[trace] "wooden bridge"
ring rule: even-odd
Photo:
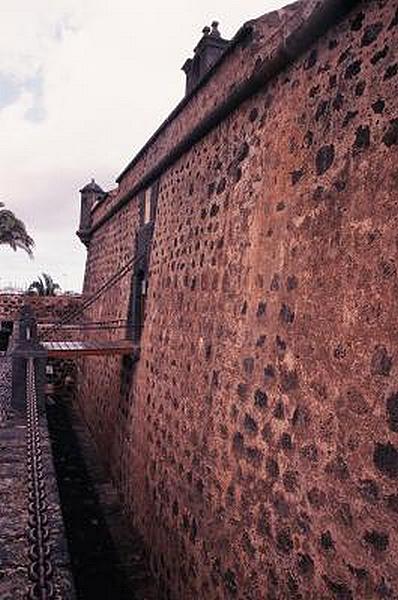
[[[130,356],[134,362],[139,359],[140,349],[139,345],[130,339],[126,339],[126,327],[117,325],[113,321],[108,325],[91,323],[83,326],[79,325],[76,329],[91,330],[91,335],[95,335],[94,331],[101,332],[105,329],[119,330],[122,339],[112,340],[91,339],[82,341],[46,341],[41,339],[38,333],[38,325],[32,310],[30,306],[24,306],[21,310],[14,337],[10,348],[9,355],[12,360],[12,402],[15,409],[23,409],[26,404],[26,378],[27,372],[26,367],[27,361],[32,360],[35,369],[37,380],[37,392],[39,404],[43,405],[44,401],[45,369],[47,359],[76,359],[91,356]],[[58,335],[62,335],[61,327],[57,326],[50,329],[52,335],[58,330]],[[72,333],[68,330],[68,336]]]
[[[7,363],[0,371],[0,467],[1,471],[0,492],[5,498],[0,516],[6,535],[2,543],[1,570],[6,575],[0,578],[0,598],[27,598],[31,600],[70,599],[83,596],[93,598],[145,598],[155,600],[158,596],[146,566],[140,539],[126,536],[122,510],[110,480],[95,455],[95,448],[87,430],[72,408],[72,403],[57,395],[56,401],[45,403],[46,365],[48,357],[76,357],[87,355],[121,354],[133,352],[138,347],[130,341],[38,342],[35,323],[28,312],[18,323],[15,340],[9,355],[12,362],[12,370]],[[64,519],[73,555],[69,555],[65,536]],[[113,552],[111,548],[123,548],[122,554]]]
[[[76,358],[88,356],[130,355],[135,354],[139,351],[139,346],[132,341],[123,339],[125,340],[109,341],[66,341],[42,342],[41,345],[47,353],[48,358]]]

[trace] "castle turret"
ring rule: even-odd
[[[199,43],[194,50],[194,57],[187,60],[181,69],[186,73],[186,94],[189,94],[204,76],[218,60],[225,50],[229,43],[229,40],[223,39],[218,29],[218,22],[214,20],[210,28],[206,26],[203,30],[203,35]]]
[[[93,178],[90,183],[85,186],[80,190],[81,198],[81,205],[79,229],[78,228],[77,234],[84,245],[88,246],[90,239],[90,232],[92,221],[92,217],[91,212],[95,204],[103,199],[106,194]]]

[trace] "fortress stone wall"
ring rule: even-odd
[[[57,296],[39,296],[31,294],[0,294],[0,321],[13,321],[17,320],[21,309],[25,304],[31,305],[38,320],[42,323],[54,323],[72,313],[79,310],[83,299],[80,295],[68,296],[61,295]]]
[[[132,523],[140,530],[148,547],[162,597],[174,599],[369,599],[398,597],[398,367],[397,363],[398,169],[397,159],[398,7],[395,0],[352,1],[352,9],[297,56],[278,54],[291,33],[303,29],[320,3],[306,1],[251,22],[251,34],[238,41],[207,79],[182,105],[119,179],[119,187],[93,208],[84,291],[89,296],[135,255],[137,263],[87,310],[87,320],[125,320],[141,345],[140,360],[99,358],[85,359],[79,367],[79,406],[116,481]],[[199,124],[258,72],[264,73],[264,83],[241,103],[198,133]],[[145,299],[145,321],[138,329],[134,321],[140,313],[137,283]],[[116,339],[120,330],[106,330],[101,335]],[[146,224],[144,212],[149,197],[152,211]],[[267,81],[267,65],[275,59]]]

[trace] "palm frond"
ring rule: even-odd
[[[15,216],[13,212],[4,208],[4,204],[0,201],[0,245],[9,245],[15,252],[18,248],[24,250],[31,258],[33,255],[32,249],[34,246],[34,240],[29,235],[23,222]]]
[[[43,272],[36,280],[32,282],[28,288],[28,293],[33,293],[42,296],[52,296],[56,295],[56,292],[61,289],[60,285],[54,282],[53,278],[48,274]]]

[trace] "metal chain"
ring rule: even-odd
[[[97,301],[105,293],[116,284],[146,256],[146,251],[137,256],[135,255],[131,257],[126,263],[100,286],[97,290],[84,300],[80,307],[68,313],[58,320],[59,321],[50,327],[45,333],[48,334],[56,331],[66,324],[78,318],[79,316],[84,314],[84,311]]]
[[[42,461],[42,454],[36,391],[34,359],[30,358],[27,362],[27,457],[28,479],[28,524],[29,556],[30,560],[29,573],[30,586],[26,596],[26,600],[58,600],[53,583],[53,570],[50,557],[49,532],[47,512],[46,492]]]

